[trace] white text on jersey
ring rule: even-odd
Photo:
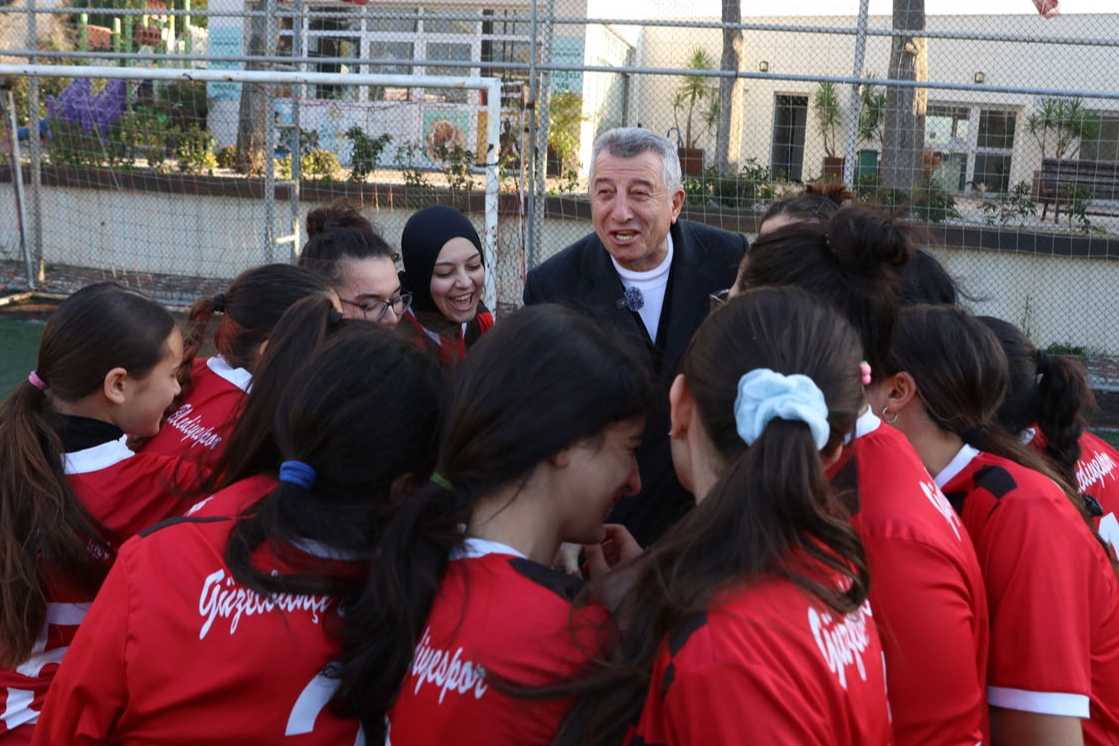
[[[334,600],[328,596],[278,594],[265,598],[254,592],[237,585],[231,575],[227,576],[224,569],[219,569],[205,579],[199,602],[199,613],[206,620],[200,629],[199,639],[204,639],[217,617],[230,619],[229,635],[235,634],[241,617],[267,613],[277,610],[288,613],[309,612],[314,623],[318,624]]]
[[[424,683],[433,683],[440,688],[438,703],[442,703],[448,691],[464,694],[473,689],[475,699],[481,699],[488,687],[484,684],[485,670],[473,662],[461,660],[463,651],[460,646],[452,655],[449,650],[434,649],[430,645],[430,628],[426,628],[416,649],[412,667],[412,674],[416,681],[414,693],[418,694]]]
[[[814,638],[831,672],[835,674],[843,688],[847,688],[847,667],[854,663],[862,680],[866,682],[866,667],[862,657],[870,642],[866,617],[870,615],[869,603],[864,603],[861,608],[838,619],[830,612],[821,613],[810,607],[808,611],[809,624]]]

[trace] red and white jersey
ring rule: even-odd
[[[271,477],[259,476],[238,482],[214,496],[191,516],[167,523],[128,542],[87,615],[50,692],[34,737],[35,744],[274,744],[346,746],[365,743],[357,720],[334,717],[327,704],[338,684],[327,669],[340,653],[341,643],[336,638],[340,617],[334,597],[279,594],[265,598],[235,582],[224,561],[225,546],[236,514],[270,491],[277,484]],[[266,572],[323,572],[323,561],[332,573],[357,575],[366,565],[311,541],[277,555],[266,545],[253,554],[257,567]]]
[[[172,486],[176,477],[186,486],[197,484],[199,471],[195,466],[181,464],[177,459],[151,454],[137,454],[128,449],[123,437],[93,447],[65,454],[64,469],[68,483],[89,513],[106,530],[103,536],[110,549],[91,544],[90,549],[107,565],[114,561],[117,549],[126,540],[141,530],[172,516],[182,515],[193,502],[178,496]],[[48,571],[47,620],[29,658],[15,669],[0,669],[0,744],[28,743],[34,726],[38,720],[45,696],[62,659],[81,624],[92,599],[67,587],[64,578],[59,578]]]
[[[196,358],[192,366],[190,390],[177,409],[167,420],[158,433],[144,444],[142,451],[179,457],[212,467],[223,450],[229,434],[232,430],[251,385],[251,374],[243,368],[232,368],[221,356],[206,359]]]
[[[1119,453],[1106,442],[1086,430],[1079,439],[1081,451],[1076,470],[1077,490],[1081,495],[1089,496],[1097,502],[1103,514],[1092,516],[1094,527],[1119,555]],[[1026,431],[1030,436],[1029,445],[1040,452],[1044,452],[1047,440],[1039,430],[1033,428]]]
[[[991,655],[987,695],[992,706],[1037,713],[1083,718],[1084,740],[1088,746],[1119,743],[1119,582],[1102,547],[1062,490],[1046,476],[1010,461],[965,445],[936,479],[961,517],[975,544],[986,583],[991,617]]]
[[[981,568],[965,528],[905,436],[868,411],[858,419],[856,437],[832,472],[832,481],[853,513],[852,522],[863,542],[871,574],[870,597],[887,662],[887,677],[895,744],[899,746],[934,743],[946,746],[971,746],[986,741],[989,728],[985,690],[989,649],[989,616]]]
[[[567,699],[537,700],[519,698],[504,693],[486,678],[487,671],[514,685],[537,686],[556,683],[588,666],[605,645],[608,615],[604,608],[595,605],[571,609],[580,581],[532,561],[512,547],[489,541],[467,539],[464,548],[452,557],[400,693],[388,715],[389,734],[386,743],[401,746],[433,746],[451,743],[484,743],[488,746],[543,746],[551,742],[571,702]]]
[[[837,613],[784,578],[762,578],[748,586],[730,592],[660,645],[654,664],[645,705],[628,746],[677,746],[721,744],[795,744],[799,746],[884,746],[892,742],[882,649],[868,602],[850,615]]]

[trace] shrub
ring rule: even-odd
[[[352,167],[350,179],[353,183],[362,182],[376,170],[377,163],[382,153],[392,139],[391,135],[386,133],[374,138],[369,137],[359,126],[353,126],[345,134],[352,144]]]
[[[300,164],[303,174],[316,178],[330,179],[341,169],[340,164],[335,154],[328,150],[312,150],[301,158]]]
[[[179,167],[182,172],[189,174],[202,174],[210,171],[218,166],[217,160],[211,150],[214,143],[214,138],[208,131],[196,125],[192,125],[179,137],[178,150],[178,157]]]
[[[229,145],[218,149],[215,153],[215,157],[218,167],[226,169],[232,169],[236,167],[236,145]]]

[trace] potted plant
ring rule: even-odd
[[[1081,141],[1099,138],[1100,124],[1100,116],[1085,109],[1080,98],[1068,99],[1048,98],[1040,101],[1035,111],[1028,116],[1026,122],[1028,131],[1038,144],[1043,158],[1049,157],[1049,145],[1053,146],[1052,157],[1059,159],[1072,155]]]
[[[683,144],[680,150],[682,170],[686,176],[702,176],[704,150],[697,147],[697,139],[707,132],[718,117],[718,87],[712,78],[700,75],[686,75],[677,89],[673,102],[673,112],[676,129],[680,131],[680,112],[685,112],[683,135]],[[705,71],[714,70],[714,63],[705,49],[696,46],[692,51],[686,66],[688,70]],[[693,121],[698,113],[700,126],[693,131]]]
[[[813,98],[813,107],[816,117],[817,131],[822,139],[825,152],[823,167],[823,175],[842,178],[844,167],[844,158],[837,156],[838,139],[841,122],[841,111],[839,103],[839,93],[834,83],[824,81],[819,84]]]
[[[858,121],[858,136],[860,144],[864,143],[870,147],[858,150],[858,159],[855,179],[857,184],[867,180],[873,180],[877,175],[878,152],[884,137],[886,93],[882,86],[867,83],[860,87],[860,109]],[[874,74],[868,74],[868,78],[874,78]]]

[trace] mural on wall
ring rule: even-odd
[[[452,150],[456,146],[478,152],[477,143],[468,143],[467,136],[469,129],[469,113],[464,111],[430,110],[423,112],[423,150],[428,159],[433,161],[442,160],[438,154],[440,149]]]

